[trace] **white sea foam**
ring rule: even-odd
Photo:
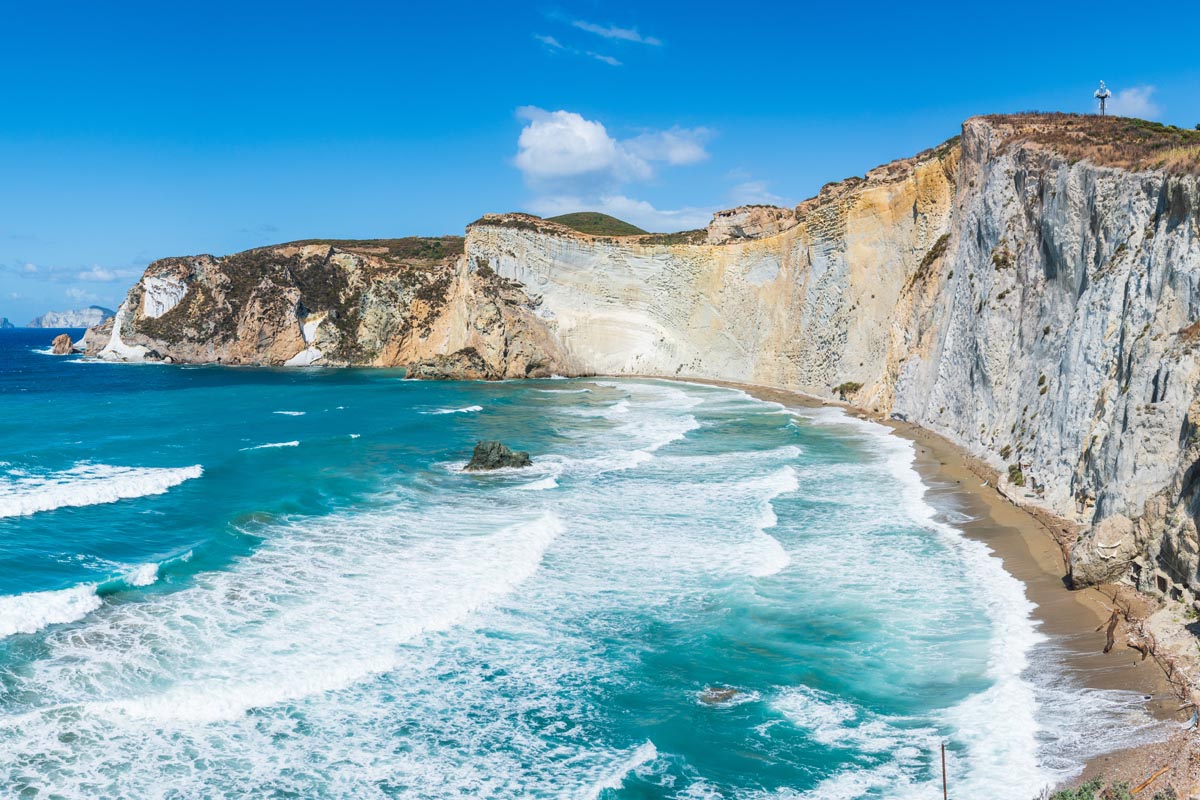
[[[479,405],[465,406],[467,407],[444,409],[438,409],[433,411],[419,412],[427,415],[443,415],[450,414],[473,413],[482,411],[483,407]]]
[[[41,473],[13,470],[0,479],[0,517],[24,516],[65,507],[80,507],[160,494],[188,480],[200,477],[203,471],[200,465],[178,468],[148,468],[79,463],[69,469],[57,472]]]
[[[132,572],[127,575],[124,580],[129,586],[138,587],[142,587],[151,585],[157,581],[159,576],[159,565],[156,563],[148,563],[139,566]]]
[[[260,445],[240,448],[240,451],[248,451],[264,449],[268,449],[288,447],[296,447],[301,443],[297,440],[274,443],[268,443]]]
[[[349,434],[349,438],[353,439],[357,439],[361,437],[361,434],[354,433],[350,433],[352,434]]]
[[[96,593],[96,585],[83,585],[60,590],[26,593],[18,595],[0,596],[0,639],[19,633],[28,634],[35,633],[51,625],[77,621],[100,606],[102,601]]]
[[[778,519],[771,502],[781,495],[796,491],[799,487],[797,472],[789,464],[769,476],[762,482],[765,494],[759,505],[759,513],[756,522],[756,543],[761,554],[759,563],[751,567],[750,574],[755,577],[764,577],[778,573],[787,567],[791,559],[781,543],[766,531],[777,525]]]
[[[541,491],[556,488],[560,485],[554,477],[549,477],[523,485],[515,488],[525,491]]]
[[[307,413],[303,411],[296,411],[282,410],[271,412],[276,415],[295,416],[302,416]]]
[[[584,797],[596,800],[605,790],[620,790],[627,776],[658,758],[658,753],[654,743],[648,740],[621,760],[604,776],[595,781],[583,794]]]
[[[587,388],[579,388],[577,389],[534,389],[534,391],[542,393],[559,394],[576,394],[589,393],[591,390]]]
[[[805,730],[811,739],[827,747],[853,750],[864,753],[884,753],[904,755],[907,748],[913,748],[913,756],[937,747],[940,743],[937,730],[929,726],[915,726],[901,718],[880,716],[829,693],[802,686],[785,690],[773,704],[774,708],[784,714],[793,724]]]
[[[573,416],[588,418],[595,418],[616,419],[630,412],[629,398],[623,398],[608,406],[568,408],[563,412]]]
[[[471,614],[503,597],[536,571],[546,550],[564,526],[548,512],[489,534],[427,537],[412,541],[391,514],[327,518],[277,539],[231,571],[206,576],[196,587],[165,596],[154,604],[120,604],[90,624],[93,636],[63,638],[52,643],[56,658],[40,674],[45,692],[71,692],[69,686],[88,684],[84,674],[102,663],[111,663],[130,673],[118,686],[138,676],[158,676],[140,693],[125,687],[109,698],[99,689],[64,699],[102,716],[117,714],[126,718],[202,722],[236,719],[248,709],[272,705],[346,687],[368,675],[384,672],[397,665],[397,645],[461,623]],[[206,654],[200,664],[190,660],[193,652]],[[207,620],[200,629],[192,619]]]

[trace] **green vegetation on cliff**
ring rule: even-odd
[[[644,235],[648,232],[622,220],[599,212],[576,212],[549,218],[546,220],[560,224],[582,233],[598,236],[615,236]]]

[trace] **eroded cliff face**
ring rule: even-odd
[[[484,379],[544,376],[563,369],[557,348],[537,318],[538,300],[491,270],[467,270],[460,238],[425,239],[296,243],[258,249],[222,258],[203,256],[166,259],[151,264],[111,321],[88,337],[90,354],[115,360],[164,360],[172,362],[291,366],[403,366],[428,377],[466,377]]]
[[[411,376],[483,378],[602,373],[721,379],[775,386],[854,403],[935,430],[996,466],[1009,495],[1074,520],[1085,533],[1072,552],[1072,574],[1079,584],[1130,576],[1145,590],[1184,595],[1200,591],[1200,558],[1196,522],[1200,507],[1200,410],[1196,349],[1200,342],[1200,183],[1187,150],[1170,149],[1154,169],[1129,142],[1146,133],[1131,121],[1063,117],[1017,118],[969,119],[959,140],[833,185],[794,209],[746,207],[718,213],[707,231],[624,237],[589,236],[527,214],[489,215],[469,226],[463,253],[419,251],[394,243],[298,243],[217,259],[208,256],[155,262],[128,296],[110,330],[95,329],[87,340],[109,357],[156,357],[195,362],[407,366]]]
[[[675,243],[671,236],[592,237],[522,215],[488,215],[467,229],[467,260],[472,265],[486,265],[542,297],[545,318],[572,363],[579,370],[611,374],[642,374],[723,379],[788,387],[823,395],[845,380],[877,385],[884,379],[896,305],[930,249],[949,230],[959,152],[954,144],[875,170],[849,188],[842,184],[827,187],[821,196],[784,216],[752,208],[720,213],[701,243]]]
[[[554,332],[573,364],[599,372],[710,378],[766,384],[851,402],[943,433],[1000,470],[1004,490],[1021,502],[1038,504],[1079,523],[1084,533],[1072,556],[1073,579],[1081,585],[1131,575],[1145,590],[1183,594],[1200,588],[1196,517],[1200,502],[1196,343],[1200,338],[1200,190],[1195,176],[1101,166],[1060,156],[1046,129],[1032,132],[999,118],[968,120],[959,141],[830,187],[793,211],[745,208],[717,214],[703,244],[669,244],[645,237],[606,239],[553,230],[512,215],[485,218],[468,230],[467,260],[488,264],[543,296]]]

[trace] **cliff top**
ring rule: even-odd
[[[1190,130],[1129,117],[1030,112],[1021,114],[991,115],[974,118],[984,120],[1010,144],[1027,143],[1044,146],[1072,161],[1085,160],[1098,165],[1135,171],[1160,170],[1176,174],[1200,175],[1200,130]]]
[[[961,137],[957,135],[940,144],[909,157],[900,158],[868,170],[863,177],[854,176],[825,184],[816,195],[800,202],[793,210],[797,218],[801,218],[817,207],[836,202],[851,195],[864,186],[890,183],[908,178],[919,164],[935,160],[940,162],[946,170],[953,169]]]
[[[411,261],[439,261],[449,257],[457,257],[464,252],[464,236],[442,236],[440,237],[409,237],[390,239],[351,240],[333,239],[308,239],[274,245],[262,249],[276,249],[284,247],[300,247],[314,245],[326,245],[340,250],[379,258],[390,263],[401,263]]]
[[[563,224],[559,218],[544,218],[521,212],[508,212],[496,214],[487,214],[467,225],[468,229],[477,226],[489,226],[531,231],[550,235],[569,236],[586,239],[611,240],[646,245],[699,244],[705,242],[707,234],[705,229],[668,233],[639,233],[623,235],[603,234],[594,234]]]

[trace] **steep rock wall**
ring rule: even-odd
[[[987,120],[971,120],[964,126],[962,167],[949,254],[920,296],[913,296],[896,321],[906,358],[896,379],[891,413],[941,433],[1012,473],[1008,489],[1024,500],[1039,502],[1061,515],[1091,525],[1110,518],[1106,536],[1086,535],[1071,556],[1077,582],[1090,583],[1121,576],[1131,565],[1143,589],[1198,588],[1194,515],[1185,511],[1186,474],[1195,462],[1191,430],[1197,383],[1194,323],[1200,316],[1200,185],[1195,177],[1099,167],[1083,161],[1072,163],[1048,148],[1006,140]]]

